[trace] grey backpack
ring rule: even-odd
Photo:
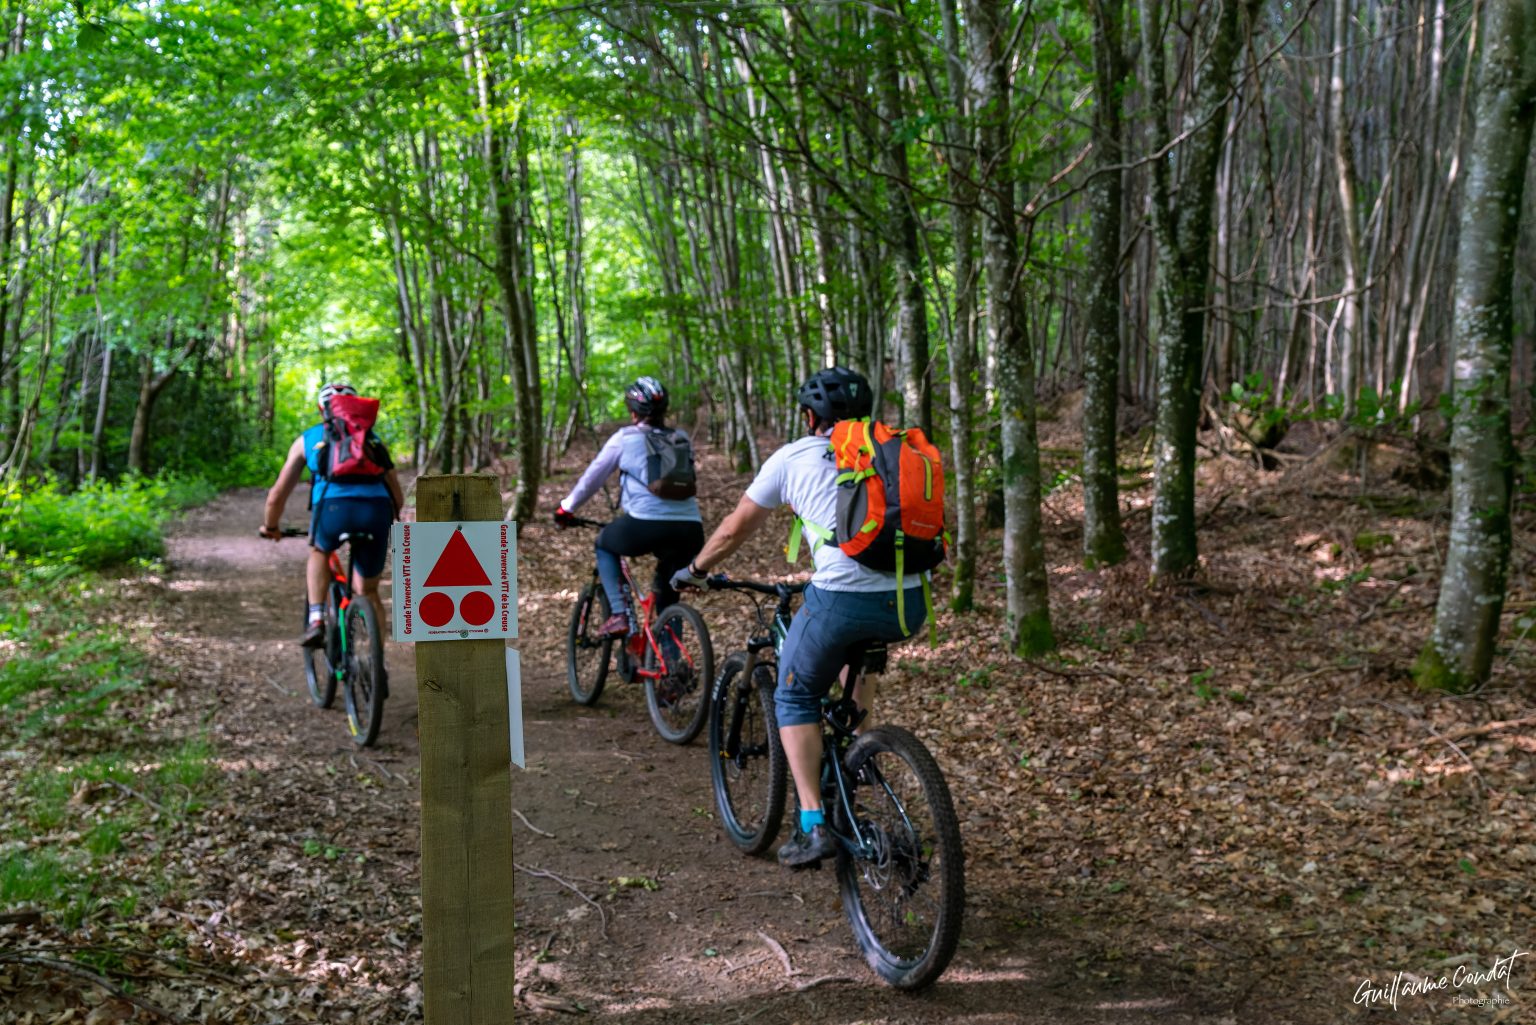
[[[697,490],[697,479],[691,442],[685,434],[673,428],[653,428],[643,433],[647,455],[645,484],[651,493],[662,499],[679,500],[695,497]]]

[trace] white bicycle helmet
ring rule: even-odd
[[[320,387],[317,398],[317,404],[321,413],[325,415],[329,415],[329,405],[332,398],[338,395],[356,396],[358,392],[348,383],[327,383]]]

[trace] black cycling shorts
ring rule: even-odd
[[[598,533],[595,546],[625,557],[655,554],[657,564],[652,586],[658,597],[657,610],[664,609],[678,600],[678,593],[669,585],[672,575],[687,565],[702,549],[705,539],[702,522],[694,520],[652,520],[638,519],[623,512]]]

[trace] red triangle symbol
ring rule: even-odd
[[[488,586],[490,581],[486,573],[460,530],[456,529],[422,587]]]

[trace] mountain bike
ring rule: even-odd
[[[330,572],[323,615],[324,643],[320,648],[302,648],[306,682],[313,703],[320,708],[331,708],[338,686],[342,690],[350,734],[358,746],[371,746],[378,737],[387,690],[382,634],[372,602],[353,593],[353,561],[351,541],[366,542],[374,540],[369,533],[342,533],[337,540],[348,548],[348,559],[344,567],[338,549],[329,555],[328,566]],[[308,531],[297,528],[284,528],[283,536],[306,536]],[[308,606],[306,597],[304,623],[307,627]]]
[[[689,744],[701,731],[708,710],[707,694],[714,671],[713,649],[703,617],[692,607],[679,601],[656,615],[656,594],[650,591],[638,603],[633,599],[636,589],[626,559],[621,559],[622,583],[626,602],[638,624],[626,638],[600,637],[597,632],[611,614],[608,598],[594,566],[590,582],[581,590],[571,614],[567,640],[568,686],[573,699],[581,705],[592,706],[601,697],[612,662],[624,682],[643,681],[649,715],[658,733],[671,744]],[[574,525],[602,528],[603,522],[576,518]]]
[[[837,843],[836,870],[845,915],[867,963],[882,980],[899,989],[916,990],[932,984],[948,966],[958,943],[964,908],[964,855],[958,821],[946,780],[928,749],[910,731],[888,724],[857,732],[864,716],[851,695],[866,674],[884,670],[886,646],[872,643],[857,650],[850,660],[847,683],[823,700],[822,798],[829,828]],[[764,853],[777,837],[786,802],[787,762],[779,740],[774,705],[777,665],[790,624],[793,603],[805,584],[768,584],[711,577],[709,588],[754,593],[759,631],[747,638],[745,650],[727,656],[711,694],[708,739],[715,804],[726,836],[748,855]],[[774,599],[771,616],[765,599]]]

